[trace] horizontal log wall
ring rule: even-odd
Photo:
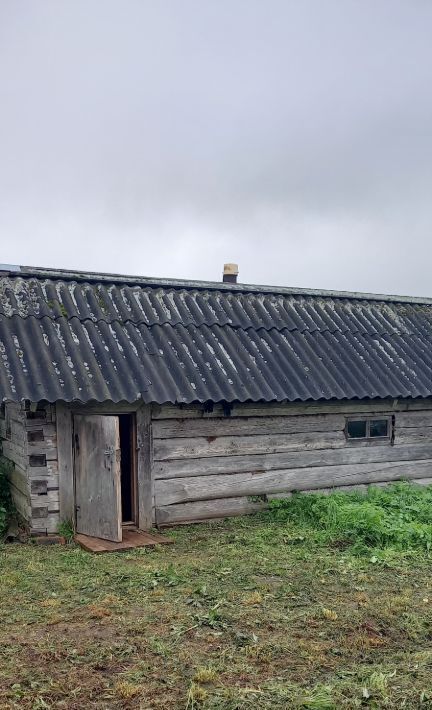
[[[384,401],[374,402],[313,403],[309,404],[233,405],[230,416],[224,416],[224,409],[218,405],[209,413],[201,406],[153,406],[153,470],[157,524],[162,525],[249,513],[265,508],[269,498],[288,495],[295,490],[307,491],[358,488],[370,484],[380,484],[402,479],[418,480],[423,483],[432,480],[432,401]],[[388,415],[394,417],[394,441],[346,442],[344,430],[347,416],[357,415]]]
[[[152,411],[154,502],[157,523],[163,525],[253,512],[266,507],[266,498],[289,495],[292,490],[309,491],[387,482],[404,478],[426,481],[432,476],[432,402],[424,401],[379,402],[372,403],[356,402],[277,405],[234,405],[230,416],[224,416],[224,409],[218,405],[210,412],[205,412],[202,406],[153,406]],[[50,405],[28,412],[18,405],[7,404],[7,418],[0,420],[0,430],[4,454],[16,464],[11,477],[11,487],[17,509],[29,522],[33,533],[56,532],[59,521],[59,481],[55,407]],[[345,416],[358,414],[395,415],[395,436],[393,446],[386,442],[350,444],[346,442],[344,432]]]

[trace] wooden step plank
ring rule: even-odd
[[[75,541],[86,551],[98,554],[105,552],[112,552],[130,550],[139,547],[152,546],[160,544],[172,544],[174,540],[158,534],[153,534],[141,531],[123,529],[123,540],[120,542],[114,542],[80,534],[75,534]]]

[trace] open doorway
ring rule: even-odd
[[[119,414],[120,448],[121,455],[120,464],[121,488],[121,512],[123,525],[133,525],[137,524],[137,505],[135,465],[135,422],[133,414]]]
[[[122,541],[124,528],[130,531],[133,526],[138,526],[137,462],[136,457],[136,421],[135,414],[119,414],[113,415],[76,413],[73,419],[76,529],[78,533],[116,542]]]

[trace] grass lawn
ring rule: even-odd
[[[49,547],[14,545],[0,547],[0,708],[120,708],[171,709],[314,708],[432,708],[432,602],[431,557],[427,551],[374,550],[356,555],[342,544],[324,542],[312,528],[264,513],[258,516],[180,528],[169,532],[176,544],[156,549],[94,556],[72,545]]]

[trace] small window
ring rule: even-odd
[[[345,432],[347,439],[352,441],[359,440],[390,440],[391,434],[391,422],[389,417],[381,418],[363,417],[365,418],[351,419],[347,419]]]
[[[369,434],[370,438],[388,437],[389,433],[389,423],[388,419],[373,419],[375,420],[370,420],[369,425]]]
[[[348,438],[358,439],[361,438],[366,438],[367,434],[366,433],[366,421],[358,420],[347,421],[347,432]]]

